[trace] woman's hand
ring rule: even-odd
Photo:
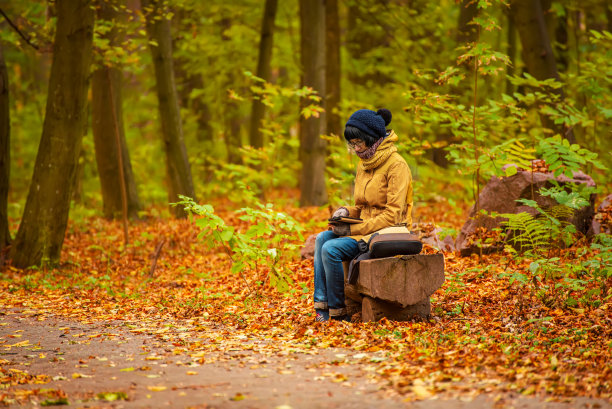
[[[350,225],[347,223],[336,223],[338,224],[333,224],[330,226],[333,233],[339,236],[349,236],[350,234]]]
[[[340,207],[333,213],[332,217],[348,217],[349,215],[349,210],[344,207]]]

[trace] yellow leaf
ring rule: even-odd
[[[11,345],[8,345],[8,347],[21,347],[30,345],[29,340],[25,340]]]
[[[535,391],[535,387],[533,386],[529,386],[529,387],[521,392],[524,395],[532,395]]]
[[[338,383],[347,381],[348,379],[345,375],[341,374],[336,374],[334,378],[333,377],[332,382],[334,382]]]
[[[148,386],[147,389],[154,392],[158,392],[166,390],[168,388],[165,386]]]
[[[554,354],[552,357],[551,355],[550,361],[552,368],[555,369],[558,365],[558,360],[556,356]]]
[[[230,398],[230,400],[235,401],[240,401],[245,399],[246,398],[243,394],[239,393],[237,393],[234,397]]]
[[[432,396],[432,392],[426,387],[423,385],[416,384],[418,385],[414,385],[412,389],[413,389],[414,394],[416,395],[418,399],[426,399]]]
[[[199,373],[195,371],[187,371],[186,374],[189,375],[196,375]]]

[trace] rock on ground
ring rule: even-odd
[[[538,212],[531,207],[522,205],[516,202],[517,199],[525,198],[535,200],[541,208],[548,208],[556,204],[555,200],[538,193],[540,188],[552,186],[551,181],[556,180],[561,184],[570,182],[577,183],[584,183],[590,186],[595,186],[593,179],[589,176],[581,172],[574,172],[572,180],[563,175],[556,177],[551,173],[519,171],[515,175],[508,177],[493,177],[482,190],[479,196],[479,208],[488,212],[507,213],[515,213],[526,212],[534,215]],[[481,216],[476,218],[476,209],[474,205],[470,210],[467,220],[458,235],[455,245],[457,250],[464,256],[480,250],[469,242],[468,238],[479,228],[484,228],[489,231],[500,226],[504,218],[498,217]],[[570,222],[576,226],[577,230],[586,234],[590,228],[594,213],[594,195],[591,195],[591,204],[576,212]],[[489,248],[488,251],[495,251],[497,248]]]
[[[602,202],[599,206],[596,214],[593,219],[592,226],[592,233],[595,234],[605,233],[608,234],[612,234],[612,194],[609,194]]]
[[[300,252],[302,259],[312,259],[314,258],[314,254],[316,235],[314,234],[308,237],[305,242]]]

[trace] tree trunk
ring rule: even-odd
[[[8,220],[8,213],[7,209],[10,174],[10,121],[8,75],[1,42],[0,43],[0,251],[11,242]],[[2,264],[0,261],[0,269]]]
[[[543,80],[551,78],[559,80],[559,75],[557,69],[556,63],[544,18],[543,9],[540,0],[514,0],[511,4],[511,9],[516,27],[518,31],[522,46],[523,52],[522,51],[523,59],[529,73],[538,80]],[[547,116],[541,115],[542,121],[545,127],[552,129],[559,133],[566,138],[572,143],[576,143],[573,131],[564,129],[563,126],[554,124]],[[559,90],[552,91],[563,98],[563,90]]]
[[[555,28],[554,33],[556,41],[555,42],[555,51],[560,72],[567,72],[569,67],[569,55],[568,48],[569,44],[568,25],[568,21],[571,11],[566,9],[566,14],[567,15],[555,18]]]
[[[319,136],[325,133],[326,123],[325,114],[323,113],[317,117],[313,116],[307,119],[302,116],[300,118],[300,158],[302,165],[300,180],[300,189],[301,193],[300,202],[301,206],[319,206],[327,203],[327,195],[325,177],[326,141]],[[302,86],[312,87],[320,97],[325,97],[325,0],[300,0],[301,44]],[[301,100],[302,107],[309,102]]]
[[[508,77],[513,76],[515,73],[514,69],[516,64],[516,52],[517,48],[516,35],[516,29],[513,18],[511,13],[506,13],[507,29],[506,33],[507,39],[507,49],[506,53],[510,60],[510,64],[506,66],[506,73],[507,77],[506,81],[505,92],[508,95],[512,95],[514,91],[514,87]]]
[[[168,13],[162,0],[142,0],[143,9],[146,16],[146,24],[155,71],[157,91],[164,146],[166,154],[166,163],[169,186],[169,202],[175,202],[179,200],[179,195],[195,198],[192,176],[184,142],[178,97],[175,83],[172,54],[172,42],[170,26],[170,22],[167,17]],[[185,217],[186,215],[182,208],[174,207],[173,211],[176,217]]]
[[[123,209],[123,185],[125,188],[125,197],[128,217],[133,218],[137,217],[137,212],[141,208],[135,183],[124,131],[122,100],[122,71],[115,67],[100,67],[92,74],[92,129],[94,138],[96,161],[101,184],[104,216],[108,218],[116,218],[121,217]],[[105,2],[99,3],[98,14],[100,20],[123,23],[120,19],[126,13],[119,12]],[[112,46],[118,46],[124,41],[124,31],[118,24],[114,24],[112,29],[104,36]],[[120,152],[117,145],[117,139],[119,138]],[[123,171],[119,172],[121,163]],[[123,173],[123,182],[120,181]]]
[[[227,156],[227,161],[232,164],[239,164],[243,161],[239,150],[242,146],[240,109],[237,102],[233,99],[227,99],[224,104],[224,118],[225,122],[224,131],[224,138],[226,146]],[[230,18],[224,18],[220,21],[221,31],[221,37],[223,42],[230,42],[231,38],[225,32],[230,28],[232,23]],[[224,88],[229,89],[236,87],[233,74],[229,72]]]
[[[326,133],[330,135],[336,135],[340,136],[342,141],[343,128],[340,116],[337,111],[339,107],[341,96],[341,83],[340,34],[340,25],[338,11],[338,0],[326,0],[326,78],[325,82],[326,88],[326,99],[325,97],[327,125],[326,126]]]
[[[273,39],[275,19],[277,8],[277,0],[266,0],[265,4],[264,15],[262,20],[261,33],[258,62],[256,76],[270,82],[271,74],[271,60],[273,44]],[[250,127],[250,144],[256,148],[260,148],[264,145],[263,135],[260,130],[265,112],[265,105],[258,99],[253,99]]]
[[[348,19],[346,41],[346,48],[352,60],[358,60],[366,58],[369,64],[373,66],[384,65],[385,61],[383,56],[368,56],[369,53],[379,47],[386,47],[390,44],[387,32],[390,28],[385,27],[381,30],[369,30],[364,33],[364,27],[371,27],[380,26],[384,24],[375,18],[376,12],[389,4],[389,0],[361,0],[359,1],[351,1],[348,5]],[[379,86],[386,85],[394,80],[387,75],[377,71],[369,74],[364,74],[356,72],[349,72],[349,79],[352,84],[366,86]]]
[[[459,17],[457,23],[457,29],[455,35],[456,47],[465,46],[478,40],[478,33],[476,25],[470,23],[478,14],[479,10],[476,2],[469,0],[462,0],[459,4]],[[431,160],[438,166],[446,169],[450,163],[446,156],[447,152],[445,148],[453,142],[453,136],[449,131],[441,130],[436,135],[436,140],[438,147],[431,148]],[[459,98],[474,94],[470,84],[469,93],[465,85],[470,83],[466,81],[461,83],[457,86],[451,86],[449,92]],[[471,72],[473,65],[468,63],[461,66],[460,68],[464,73],[467,79],[472,76]]]
[[[69,212],[71,194],[73,189],[86,117],[86,100],[91,63],[94,20],[94,11],[90,0],[56,0],[57,24],[53,49],[53,58],[49,83],[46,112],[40,144],[23,216],[12,251],[13,265],[20,268],[41,264],[53,264],[59,261]]]
[[[175,79],[179,98],[180,106],[189,108],[195,116],[198,127],[198,132],[196,136],[198,142],[204,142],[208,143],[212,142],[213,134],[213,130],[210,123],[211,117],[210,108],[202,96],[193,98],[191,94],[194,89],[204,89],[204,81],[200,72],[193,73],[187,68],[189,59],[182,56],[176,55],[174,61]],[[190,32],[190,28],[183,22],[191,17],[187,14],[191,11],[181,9],[176,12],[178,17],[173,21],[177,36],[173,36],[173,49],[177,55],[176,50],[180,50],[182,42],[186,34]],[[184,50],[181,54],[185,53]]]
[[[476,1],[470,0],[462,0],[459,6],[460,8],[459,18],[457,27],[456,42],[459,44],[463,44],[476,41],[478,38],[477,26],[471,23],[478,14],[479,9]]]

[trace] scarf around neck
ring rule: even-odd
[[[398,138],[394,131],[390,131],[389,135],[384,138],[379,139],[372,147],[365,151],[361,155],[357,155],[361,158],[359,165],[365,170],[375,169],[384,163],[397,149],[394,143],[398,140]],[[369,155],[364,155],[373,148],[373,154]]]

